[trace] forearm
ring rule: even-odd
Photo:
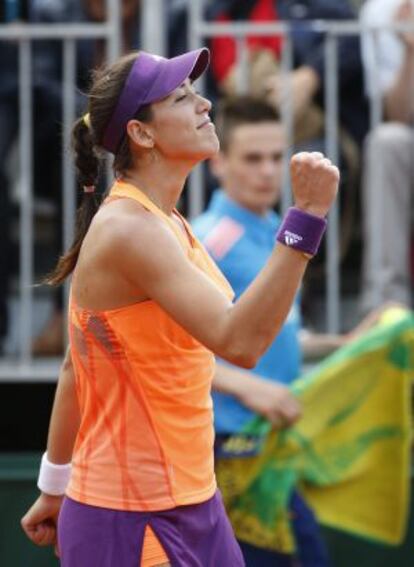
[[[230,311],[227,323],[226,334],[231,342],[235,358],[244,362],[243,366],[252,367],[277,335],[289,312],[308,262],[303,254],[278,243],[267,264],[256,279],[242,295]]]
[[[304,358],[311,359],[324,357],[330,354],[347,343],[347,335],[327,334],[322,334],[310,332],[306,330],[302,330],[300,334],[300,342],[302,351]]]
[[[213,381],[213,389],[220,392],[233,396],[241,404],[255,413],[264,417],[271,422],[273,426],[280,428],[288,426],[294,423],[301,415],[301,407],[299,402],[292,394],[286,386],[273,380],[267,380],[250,372],[242,371],[234,367],[218,363],[216,367],[216,372]]]
[[[240,369],[236,367],[227,365],[217,362],[214,376],[212,386],[215,391],[232,396],[238,399],[242,398],[245,392],[247,382],[252,384],[255,380],[255,375],[248,371]]]
[[[80,418],[79,408],[76,393],[74,372],[71,359],[70,351],[68,350],[60,372],[52,413],[49,428],[48,440],[47,445],[48,457],[51,462],[57,464],[64,464],[71,461],[73,449],[77,433],[79,428]]]
[[[311,154],[304,152],[294,156],[291,161],[291,177],[294,196],[295,208],[289,210],[278,232],[277,243],[268,262],[259,275],[229,311],[226,337],[235,349],[232,354],[240,366],[252,368],[277,335],[288,314],[307,266],[309,255],[304,255],[303,250],[312,255],[317,252],[326,224],[325,218],[336,195],[339,181],[339,170],[318,152]]]
[[[412,120],[414,113],[414,99],[413,95],[414,83],[414,46],[406,46],[404,61],[400,70],[396,81],[391,89],[386,93],[384,101],[385,111],[386,120],[408,123]]]

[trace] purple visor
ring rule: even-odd
[[[141,51],[133,65],[112,116],[104,134],[102,145],[107,151],[115,154],[125,134],[127,124],[142,106],[158,101],[167,96],[184,82],[188,78],[195,80],[203,73],[209,64],[210,56],[208,48],[202,48],[197,50],[191,51],[170,59],[164,58]]]

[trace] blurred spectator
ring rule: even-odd
[[[351,0],[351,2],[356,12],[359,13],[360,10],[362,6],[366,0]]]
[[[248,0],[241,2],[234,0],[213,0],[207,11],[210,18],[216,21],[238,21],[265,22],[286,21],[291,25],[293,46],[293,69],[286,82],[286,74],[281,71],[281,58],[283,50],[283,41],[281,37],[252,37],[247,38],[248,60],[247,92],[255,96],[263,97],[280,110],[287,95],[294,114],[294,127],[293,140],[296,151],[309,150],[326,152],[325,97],[325,34],[313,32],[308,25],[309,20],[356,20],[356,13],[349,0]],[[340,260],[345,256],[354,234],[353,227],[360,173],[360,149],[368,127],[367,101],[364,95],[360,43],[358,35],[344,35],[337,38],[338,53],[339,133],[338,147],[339,163],[341,168],[340,217]],[[218,37],[212,40],[212,71],[221,91],[228,94],[236,92],[241,67],[237,62],[236,43],[232,37]],[[313,278],[322,279],[321,256],[312,267]]]
[[[304,28],[299,24],[309,20],[350,20],[357,17],[349,1],[323,0],[250,0],[241,3],[236,0],[214,0],[208,10],[209,18],[216,21],[233,21],[246,20],[257,22],[282,20],[291,22],[293,26],[294,69],[291,74],[292,99],[296,122],[296,140],[308,140],[323,137],[323,117],[318,109],[324,108],[324,36]],[[354,36],[343,36],[338,38],[339,52],[338,60],[339,68],[340,116],[342,125],[357,143],[361,142],[367,131],[367,115],[362,86],[362,67],[360,59],[359,39]],[[271,102],[279,107],[282,101],[283,89],[282,77],[279,70],[282,41],[280,37],[249,37],[247,41],[250,61],[249,91],[254,95],[267,94]],[[236,54],[236,42],[231,38],[219,37],[212,40],[212,69],[221,89],[228,93],[234,92],[237,73]]]
[[[205,213],[194,221],[195,232],[204,244],[234,289],[237,298],[242,294],[264,266],[273,250],[280,219],[271,209],[280,198],[282,175],[282,160],[287,145],[277,112],[264,101],[247,97],[240,97],[223,103],[217,115],[217,126],[222,149],[212,164],[215,174],[222,184],[222,189],[216,191]],[[270,420],[276,428],[287,427],[299,418],[300,412],[298,405],[287,387],[300,373],[301,356],[300,333],[300,304],[298,296],[286,321],[277,337],[252,371],[247,371],[218,361],[213,387],[215,426],[218,444],[230,435],[242,433],[244,426],[258,413]],[[329,565],[315,518],[300,496],[296,493],[292,498],[291,507],[294,531],[299,551],[300,564],[304,567]],[[291,565],[291,560],[283,554],[255,548],[242,542],[242,548],[248,565],[258,567]],[[321,356],[344,344],[347,338],[343,336],[305,333],[301,342],[306,351]]]
[[[1,76],[0,87],[0,355],[3,349],[3,343],[8,331],[8,298],[10,273],[12,269],[12,260],[10,235],[11,227],[10,175],[7,170],[7,161],[16,135],[18,124],[18,77],[17,73],[18,65],[18,52],[14,42],[0,41],[0,72]],[[28,3],[15,0],[11,2],[2,2],[0,6],[0,23],[11,23],[17,21],[25,21],[29,20]]]
[[[50,249],[50,255],[57,257],[62,251],[62,211],[61,188],[62,140],[62,47],[60,41],[33,41],[33,75],[34,167],[33,176],[35,197],[44,196],[56,205],[56,236]],[[7,305],[9,280],[12,267],[10,263],[10,228],[11,208],[10,181],[6,173],[9,153],[18,135],[18,66],[17,45],[12,42],[0,42],[0,68],[2,79],[0,86],[0,180],[1,184],[0,199],[0,351],[8,329]],[[105,18],[105,0],[33,0],[29,2],[16,0],[1,4],[0,15],[4,23],[19,20],[38,23],[101,21]],[[33,344],[35,354],[61,354],[63,346],[62,292],[56,294],[54,314],[45,329]],[[84,40],[78,42],[78,87],[86,88],[92,68],[102,63],[105,53],[105,41]],[[137,0],[123,0],[123,49],[129,50],[137,47],[139,35],[138,23],[139,7]],[[82,93],[77,91],[77,112],[81,112],[84,103]]]
[[[34,195],[45,197],[57,204],[59,221],[56,225],[56,235],[50,253],[56,256],[61,252],[60,190],[61,184],[61,133],[62,111],[62,86],[61,82],[62,50],[59,42],[45,40],[32,42],[33,66],[33,151],[34,155],[33,178]],[[2,77],[0,88],[0,158],[1,200],[0,215],[6,215],[5,222],[0,222],[1,237],[0,260],[1,269],[0,280],[0,342],[7,332],[7,318],[3,316],[3,311],[7,312],[8,282],[12,266],[5,259],[10,257],[11,181],[6,175],[9,153],[17,139],[19,126],[18,117],[18,72],[17,45],[13,42],[0,42],[0,66]],[[65,0],[34,0],[30,2],[9,2],[5,5],[14,7],[14,17],[22,21],[42,23],[54,21],[67,21],[71,12],[71,3]]]
[[[187,30],[188,22],[188,16],[189,2],[192,0],[166,0],[166,6],[168,22],[168,31],[167,35],[168,49],[167,49],[169,57],[175,56],[188,50],[188,34]]]
[[[363,57],[365,68],[367,90],[371,97],[379,92],[382,98],[385,122],[369,134],[365,148],[365,165],[363,191],[364,246],[362,300],[362,308],[367,311],[387,300],[395,300],[409,306],[411,302],[410,242],[412,204],[412,195],[414,184],[414,133],[413,128],[414,106],[414,6],[409,0],[369,0],[362,9],[361,20],[364,24],[378,26],[395,22],[412,22],[413,31],[398,33],[391,30],[379,32],[376,39],[366,33],[363,43]]]
[[[127,52],[138,48],[139,44],[139,10],[140,0],[121,0],[122,8],[122,22],[121,39],[122,43],[121,48],[122,52]],[[103,22],[106,18],[106,0],[82,0],[84,16],[88,21],[97,22]],[[92,62],[92,67],[96,67],[97,65],[102,63],[105,56],[104,51],[104,42],[95,43],[95,55]]]
[[[73,22],[82,21],[103,22],[106,17],[106,0],[85,0],[81,2],[74,0],[35,0],[37,20],[45,22]],[[33,350],[35,355],[58,355],[63,352],[64,338],[63,291],[58,290],[55,296],[53,313],[45,327],[34,341]],[[102,40],[83,40],[78,42],[78,86],[82,89],[87,89],[91,71],[102,63],[105,57],[106,42]],[[122,51],[129,51],[138,47],[139,39],[139,3],[135,0],[123,0],[122,9]],[[51,76],[57,80],[59,92],[59,112],[61,112],[61,79],[59,70],[61,66],[61,59],[48,57],[49,68],[44,70],[43,75],[50,81]],[[61,220],[62,216],[61,204],[61,191],[55,191],[54,198],[58,206],[57,244],[59,249],[54,251],[56,256],[62,252]],[[83,95],[78,90],[77,113],[81,112],[84,105]],[[60,155],[56,160],[60,164],[61,154],[61,140],[57,139],[55,146]],[[60,137],[60,129],[57,136]],[[57,186],[61,185],[59,180]]]
[[[33,20],[44,23],[52,23],[65,22],[69,23],[84,22],[104,22],[106,18],[106,0],[33,0]],[[122,29],[121,33],[122,43],[121,49],[126,52],[137,48],[139,44],[139,0],[122,0]],[[78,49],[79,79],[86,85],[89,79],[89,75],[93,68],[101,64],[105,57],[105,40],[83,40],[78,42]],[[54,64],[61,68],[60,62],[55,59]]]

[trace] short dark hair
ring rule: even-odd
[[[264,122],[280,122],[280,114],[276,109],[262,99],[245,95],[247,96],[240,96],[223,99],[218,105],[215,120],[216,127],[222,150],[224,151],[228,150],[229,140],[232,132],[236,127],[247,124],[256,124]]]

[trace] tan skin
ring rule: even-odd
[[[211,162],[211,167],[215,176],[221,181],[221,186],[230,198],[244,208],[258,215],[264,215],[279,201],[282,181],[283,156],[285,151],[285,140],[282,125],[274,121],[264,121],[260,123],[243,124],[236,127],[231,131],[225,150],[220,152]],[[301,407],[298,401],[284,384],[268,381],[255,374],[239,368],[218,363],[212,386],[217,391],[234,396],[245,406],[269,420],[275,428],[280,428],[291,425],[301,417]]]
[[[121,5],[122,35],[121,33],[122,43],[122,52],[125,53],[131,50],[134,44],[134,35],[136,31],[140,7],[140,0],[122,0]],[[83,0],[85,10],[90,20],[98,22],[105,21],[107,17],[106,12],[106,0]],[[103,62],[105,53],[105,43],[99,40],[96,45],[95,63],[100,64]]]
[[[286,150],[286,143],[282,124],[276,121],[264,121],[259,123],[247,123],[236,126],[228,134],[226,146],[211,161],[211,168],[228,197],[244,208],[260,216],[264,215],[278,203],[281,193],[283,169],[283,156]],[[253,373],[231,366],[218,363],[213,383],[213,389],[233,396],[248,408],[269,420],[275,428],[289,427],[300,418],[302,413],[300,404],[285,385],[275,382],[270,382]],[[376,313],[372,314],[356,329],[345,335],[317,334],[307,331],[301,332],[299,338],[304,355],[309,358],[319,358],[326,355],[355,338],[376,323],[383,308]]]
[[[131,199],[121,199],[102,207],[94,218],[83,244],[73,280],[73,294],[78,305],[91,309],[110,309],[150,299],[154,300],[184,328],[217,355],[239,366],[252,367],[276,335],[288,313],[308,261],[302,254],[278,244],[266,267],[237,303],[232,304],[202,272],[191,263],[173,233],[163,222]],[[214,127],[209,121],[210,102],[196,93],[189,80],[162,101],[153,104],[153,119],[147,124],[132,119],[126,126],[135,166],[123,176],[125,180],[141,189],[166,215],[171,215],[180,196],[187,176],[196,164],[215,155],[220,148]],[[339,171],[324,157],[303,153],[292,158],[291,170],[295,204],[300,208],[321,217],[326,215],[335,198],[338,189]],[[56,503],[42,493],[22,521],[23,528],[29,537],[37,543],[33,535],[40,526],[51,525],[48,536],[42,539],[43,545],[55,542]],[[65,447],[55,448],[60,441],[54,430],[60,427],[60,411],[54,411],[50,429],[48,451],[57,459],[69,462],[75,436],[65,441]],[[59,395],[54,404],[65,405],[65,400]],[[290,278],[277,278],[279,273],[288,273]],[[68,367],[62,374],[63,379],[71,373]]]
[[[406,32],[401,32],[399,36],[405,48],[403,61],[395,82],[385,95],[384,100],[385,115],[388,120],[400,122],[408,124],[412,120],[414,113],[413,96],[412,96],[414,85],[414,31],[408,31]],[[395,16],[395,21],[414,24],[414,6],[411,0],[403,0],[397,10]]]
[[[290,72],[286,78],[281,72],[268,78],[266,86],[269,103],[273,104],[279,109],[283,107],[285,101],[285,97],[290,97],[293,113],[296,118],[300,118],[307,110],[313,98],[320,88],[320,80],[313,68],[304,65]]]
[[[283,170],[283,158],[286,148],[286,144],[281,123],[274,121],[265,121],[260,123],[242,124],[232,129],[228,137],[226,148],[220,151],[211,162],[212,171],[219,180],[227,195],[235,202],[258,215],[264,215],[279,201],[281,190]]]
[[[106,18],[106,2],[103,0],[84,0],[85,8],[90,18],[96,21],[104,21]],[[123,22],[128,22],[134,18],[137,18],[139,10],[140,0],[122,0],[121,7],[121,14]]]
[[[50,423],[47,447],[49,460],[54,463],[61,464],[70,462],[74,445],[80,422],[80,415],[75,386],[75,377],[69,348],[65,356],[60,372]],[[37,545],[41,546],[56,545],[56,525],[63,497],[50,495],[42,493],[28,512],[21,520],[21,524],[27,536]]]

